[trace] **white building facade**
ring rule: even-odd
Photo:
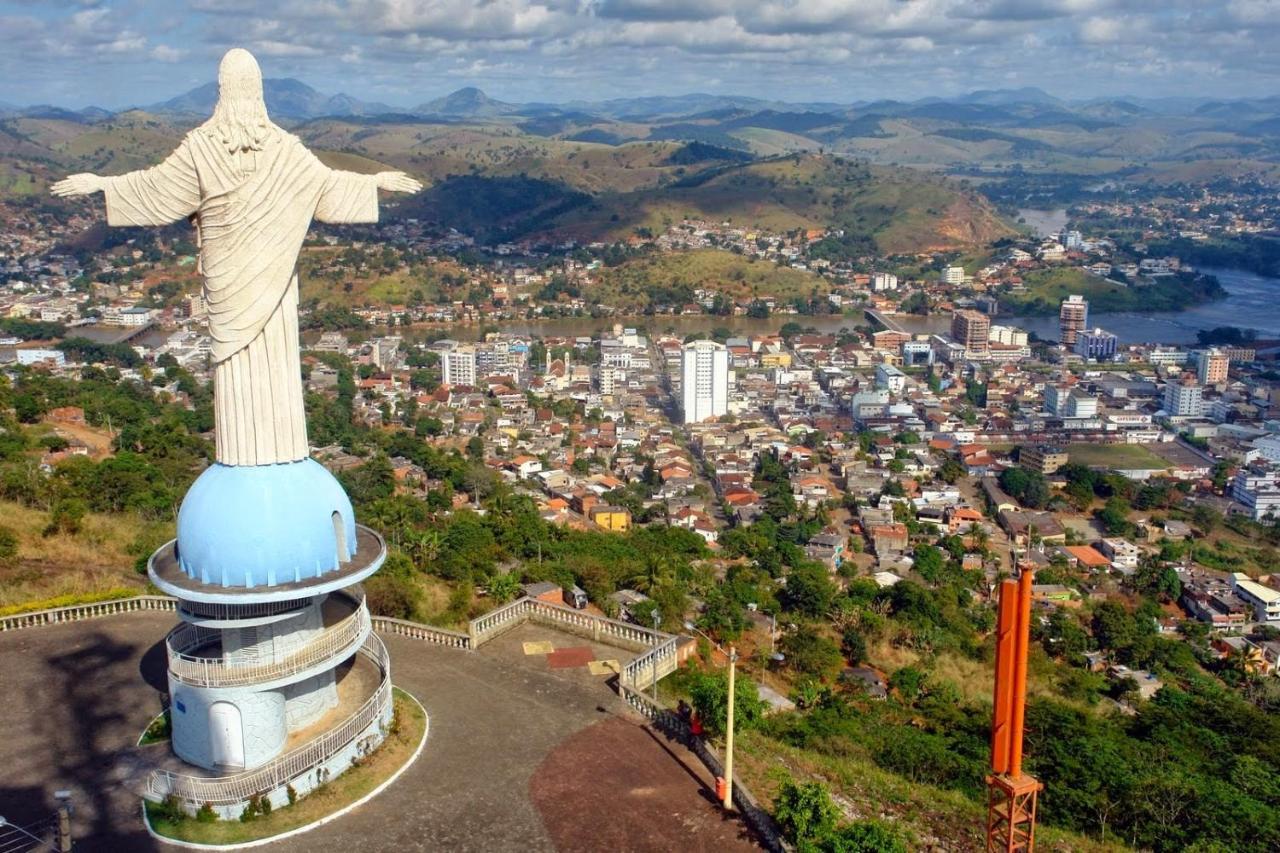
[[[695,423],[722,416],[728,413],[728,388],[729,354],[726,346],[709,340],[688,342],[682,349],[682,410],[685,423]]]

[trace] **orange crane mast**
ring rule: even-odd
[[[1038,780],[1022,771],[1028,647],[1030,638],[1031,594],[1035,570],[1024,565],[1017,580],[1007,578],[1001,582],[999,591],[991,759],[991,773],[988,777],[987,853],[1029,853],[1033,851],[1037,796],[1043,786]]]

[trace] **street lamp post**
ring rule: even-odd
[[[727,710],[726,740],[725,781],[725,792],[723,804],[726,811],[734,811],[734,806],[732,797],[733,777],[733,748],[734,726],[735,675],[737,656],[736,648],[730,645],[729,654],[729,664]]]
[[[652,698],[655,705],[658,705],[658,655],[655,648],[654,654],[652,655],[653,665]],[[655,633],[658,631],[661,623],[661,613],[656,607],[652,612],[652,617]]]
[[[727,657],[729,662],[727,708],[726,713],[726,752],[724,768],[724,778],[725,784],[722,804],[726,811],[732,812],[734,808],[732,796],[733,782],[733,758],[734,718],[736,663],[738,658],[736,647],[731,645],[727,651],[710,637],[690,622],[685,622],[684,627],[704,637],[719,651]]]

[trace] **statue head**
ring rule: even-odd
[[[202,126],[232,153],[262,150],[268,137],[275,127],[268,117],[264,97],[261,71],[255,58],[246,49],[234,48],[226,53],[221,61],[218,74],[219,96],[212,117]]]

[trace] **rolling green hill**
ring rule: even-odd
[[[588,241],[625,239],[645,230],[654,234],[686,217],[726,221],[773,231],[838,227],[891,253],[969,247],[1011,233],[979,195],[941,177],[904,169],[867,165],[836,156],[793,152],[804,144],[785,115],[772,115],[769,129],[738,125],[731,130],[774,154],[761,159],[745,150],[745,142],[719,130],[714,138],[726,144],[681,139],[636,141],[613,145],[534,135],[503,118],[435,121],[404,116],[323,118],[302,122],[291,129],[332,166],[365,172],[397,167],[423,179],[430,188],[418,198],[401,201],[405,213],[469,233],[486,242],[532,237]],[[20,117],[0,121],[0,199],[43,192],[48,181],[68,172],[87,170],[113,175],[157,163],[176,145],[192,120],[132,111],[97,121]],[[651,133],[652,129],[616,121],[609,125],[622,134]],[[576,120],[564,124],[568,131],[583,126]],[[714,121],[695,118],[690,127]],[[810,114],[808,126],[823,120]]]

